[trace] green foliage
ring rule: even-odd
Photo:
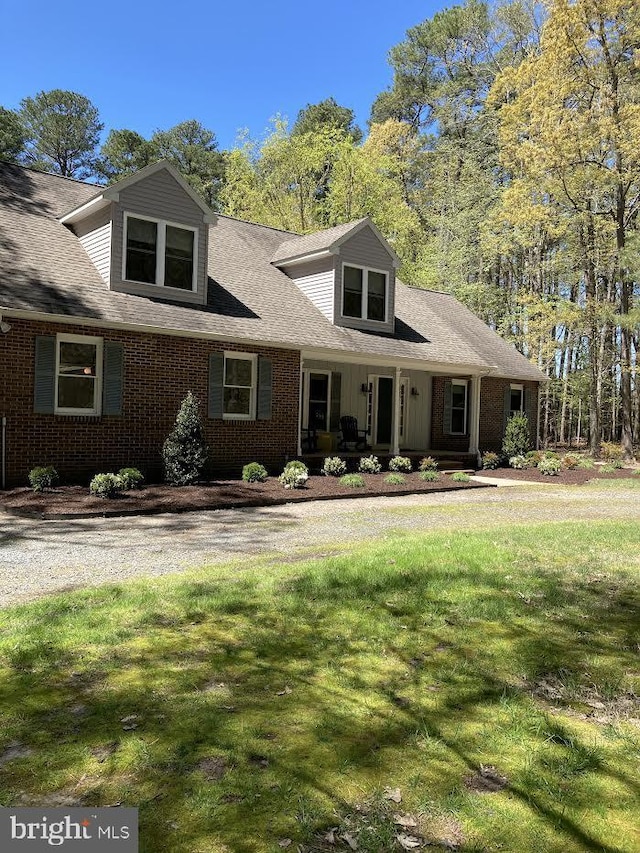
[[[182,403],[177,415],[174,428],[164,443],[162,453],[166,481],[171,484],[180,486],[194,484],[200,477],[208,455],[208,450],[205,444],[200,420],[198,403],[190,390]]]
[[[561,462],[562,467],[566,470],[574,470],[578,468],[580,460],[580,457],[576,454],[571,453],[567,453],[562,457]]]
[[[624,451],[620,444],[613,442],[602,442],[600,446],[600,450],[602,457],[606,462],[621,461],[624,457]]]
[[[438,467],[438,463],[436,459],[430,456],[422,457],[418,467],[420,472],[432,471],[436,471]]]
[[[291,132],[298,135],[315,132],[324,127],[330,127],[342,131],[356,143],[360,142],[362,138],[362,132],[355,122],[355,114],[353,110],[339,105],[332,96],[316,104],[308,104],[305,108],[300,110]]]
[[[114,182],[134,173],[148,165],[155,160],[153,146],[138,133],[129,129],[110,130],[105,142],[101,147],[99,159],[96,168],[99,175],[110,183]]]
[[[22,100],[19,112],[19,118],[25,130],[26,140],[25,160],[36,168],[57,173],[63,176],[84,179],[94,174],[97,162],[96,151],[103,125],[100,121],[97,108],[83,95],[67,90],[55,89],[47,92],[42,91],[33,97],[28,97]]]
[[[31,486],[34,492],[41,492],[52,487],[58,482],[59,478],[57,471],[53,466],[39,466],[34,468],[29,472],[28,479]]]
[[[279,482],[287,489],[293,489],[302,488],[306,484],[309,475],[307,466],[299,460],[292,460],[286,464],[282,473],[279,477]]]
[[[366,457],[362,457],[359,462],[358,469],[359,473],[374,474],[379,474],[382,470],[382,466],[377,457],[372,455]]]
[[[18,114],[12,110],[8,110],[0,106],[0,159],[12,163],[17,163],[24,152],[27,136],[27,134]]]
[[[531,467],[536,467],[539,463],[544,457],[544,452],[537,450],[532,450],[525,454],[525,458],[529,461]]]
[[[440,479],[440,475],[438,471],[431,469],[420,471],[419,478],[427,482],[435,482]]]
[[[365,481],[362,475],[355,473],[346,474],[341,477],[339,481],[341,485],[351,488],[361,488],[365,486]]]
[[[262,464],[255,462],[251,462],[244,466],[242,470],[242,480],[249,483],[259,482],[263,482],[267,480],[268,474],[267,470]]]
[[[515,456],[524,455],[530,450],[531,442],[528,419],[524,413],[516,413],[508,419],[505,430],[502,446],[502,452],[508,458]]]
[[[149,142],[155,159],[165,159],[172,163],[192,187],[214,209],[218,209],[218,199],[224,175],[225,163],[223,155],[219,152],[215,134],[196,120],[184,121],[165,131],[156,131]]]
[[[346,473],[347,467],[346,462],[339,457],[329,457],[325,458],[322,473],[328,476],[332,476],[336,477],[344,475]]]
[[[600,468],[601,473],[609,474],[614,473],[622,467],[621,464],[617,465],[612,462],[604,464]]]
[[[406,483],[406,479],[404,475],[400,473],[390,473],[384,478],[384,482],[390,485],[402,485]]]
[[[502,458],[499,454],[492,451],[486,451],[481,455],[482,463],[482,468],[489,470],[496,469],[501,465]]]
[[[546,456],[537,464],[537,470],[542,474],[548,476],[555,476],[559,475],[562,467],[560,461],[555,458]]]
[[[142,488],[142,484],[144,480],[144,476],[137,468],[127,467],[119,470],[118,475],[122,483],[122,487],[124,491],[134,490]]]
[[[533,466],[530,460],[526,456],[522,455],[517,455],[509,459],[509,466],[516,470],[522,470],[527,469]]]
[[[390,459],[388,465],[389,470],[393,472],[411,472],[412,468],[412,463],[410,458],[396,455]]]
[[[465,483],[470,482],[470,478],[468,474],[464,472],[460,471],[455,471],[451,476],[452,481],[460,483]]]
[[[577,468],[583,470],[591,470],[595,469],[595,464],[594,460],[589,457],[585,456],[586,457],[580,457],[577,464]]]
[[[117,475],[113,473],[102,473],[94,476],[89,485],[89,491],[91,495],[104,498],[114,498],[123,490],[124,486],[122,479]]]

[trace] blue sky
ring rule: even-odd
[[[114,0],[108,4],[33,2],[14,3],[1,0],[2,48],[0,55],[0,105],[15,109],[23,97],[56,87],[83,93],[96,104],[107,129],[127,127],[145,135],[194,117],[215,132],[221,148],[233,146],[239,128],[247,127],[253,137],[261,136],[272,116],[279,112],[294,120],[300,108],[330,96],[356,111],[357,121],[364,129],[374,97],[391,83],[391,71],[387,61],[388,50],[404,38],[405,31],[447,5],[443,0],[354,0],[238,2],[218,0],[164,3],[145,0]]]

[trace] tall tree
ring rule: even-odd
[[[21,122],[19,117],[15,111],[6,109],[0,106],[0,160],[4,160],[12,163],[18,162],[20,157],[24,151],[27,136],[26,131]]]
[[[154,160],[154,153],[153,146],[137,132],[126,129],[110,130],[105,142],[102,146],[97,167],[98,174],[108,182],[119,180],[143,168]]]
[[[303,134],[316,131],[323,127],[331,127],[343,131],[358,144],[362,139],[362,131],[355,123],[355,115],[352,109],[339,105],[332,96],[315,104],[308,104],[305,108],[300,110],[292,129],[292,134]]]
[[[215,133],[195,120],[188,120],[180,123],[165,131],[159,130],[154,133],[150,141],[154,159],[167,159],[176,167],[191,185],[214,210],[218,208],[218,198],[224,177],[225,167],[225,157],[218,149]]]
[[[88,98],[75,92],[56,89],[47,92],[42,91],[35,96],[22,99],[19,116],[25,128],[27,138],[25,160],[36,168],[53,171],[63,176],[84,179],[94,174],[96,165],[96,150],[103,125],[100,121],[98,111]]]

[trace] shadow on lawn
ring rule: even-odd
[[[31,757],[0,765],[2,804],[20,805],[18,792],[28,792],[34,804],[64,779],[85,778],[70,790],[80,803],[140,805],[142,853],[211,849],[211,838],[237,853],[265,848],[265,833],[299,832],[308,843],[313,831],[354,807],[342,798],[331,780],[344,774],[377,774],[384,784],[397,784],[399,750],[413,750],[417,731],[428,735],[447,755],[438,766],[436,785],[445,794],[463,789],[464,776],[477,772],[484,758],[482,737],[471,745],[455,734],[462,725],[482,730],[488,709],[498,709],[506,697],[531,713],[531,683],[551,671],[583,676],[593,655],[614,671],[626,653],[632,658],[631,640],[636,623],[633,586],[595,586],[586,579],[562,589],[552,575],[539,581],[554,609],[532,607],[514,590],[504,590],[504,577],[490,572],[475,580],[475,598],[458,607],[430,582],[428,573],[392,567],[374,575],[353,575],[335,559],[333,572],[290,579],[267,601],[257,593],[256,580],[185,582],[140,618],[128,610],[105,632],[103,616],[125,593],[118,587],[104,588],[85,600],[85,623],[103,645],[95,658],[87,647],[69,651],[64,628],[80,607],[76,601],[54,602],[28,623],[30,632],[4,654],[11,671],[0,688],[10,713],[5,736],[34,750]],[[602,791],[609,776],[630,792],[638,792],[637,779],[602,764],[585,743],[550,715],[540,713],[540,729],[527,735],[536,744],[526,772],[511,774],[506,790],[582,850],[616,851],[567,814],[567,809],[584,810],[579,788],[544,786],[536,780],[550,772],[541,755],[545,745],[587,756],[575,773],[597,773]],[[493,640],[474,613],[494,609],[513,672],[526,671],[528,682],[521,686],[499,675],[492,665]],[[221,778],[206,783],[197,764],[211,755],[221,760]],[[135,728],[122,730],[131,714]]]

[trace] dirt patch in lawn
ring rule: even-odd
[[[485,484],[474,482],[462,483],[453,481],[449,474],[441,474],[436,482],[423,481],[416,472],[405,475],[405,483],[398,485],[385,484],[383,475],[364,475],[365,487],[352,488],[341,485],[338,478],[318,476],[309,478],[303,489],[285,490],[276,478],[268,478],[266,482],[249,484],[239,480],[221,480],[185,487],[175,487],[164,485],[151,485],[141,490],[123,493],[112,499],[91,496],[85,486],[65,486],[37,494],[25,487],[7,491],[0,496],[0,509],[9,513],[53,519],[195,511],[275,505],[293,502],[330,499],[432,493],[462,489],[485,488]]]
[[[478,476],[543,483],[550,485],[564,484],[569,485],[583,485],[592,479],[607,479],[611,480],[624,479],[634,475],[637,469],[621,469],[608,473],[602,473],[598,468],[588,469],[563,470],[556,476],[544,475],[535,468],[522,470],[507,468],[501,468],[493,470],[484,470],[476,472]]]

